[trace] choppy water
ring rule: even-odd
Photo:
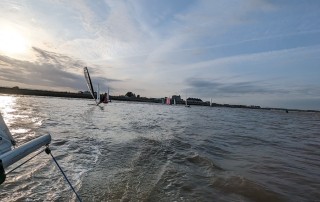
[[[320,113],[286,113],[279,111],[222,108],[171,106],[156,104],[116,102],[106,105],[103,110],[90,104],[89,100],[39,97],[0,96],[0,110],[19,145],[44,133],[51,133],[53,140],[50,148],[84,201],[320,201]],[[0,186],[0,201],[74,201],[75,197],[50,157],[44,153],[9,175],[5,183]]]

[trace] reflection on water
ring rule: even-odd
[[[275,111],[221,108],[172,106],[157,104],[118,102],[113,102],[105,106],[103,110],[90,104],[92,100],[39,97],[0,96],[3,104],[0,108],[14,136],[20,144],[48,132],[52,134],[51,150],[85,201],[253,201],[315,201],[320,198],[319,191],[320,149],[319,128],[320,115],[316,113],[287,113]],[[36,158],[9,176],[5,184],[1,185],[0,201],[74,201],[75,197],[50,158],[45,154],[41,154],[40,158]]]
[[[0,95],[0,111],[4,119],[8,126],[9,126],[13,119],[14,119],[13,114],[15,111],[14,106],[16,101],[16,97],[12,96],[6,96]]]

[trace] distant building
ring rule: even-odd
[[[199,98],[187,98],[187,101],[200,102],[204,102]]]
[[[166,103],[167,105],[171,105],[171,99],[170,98],[166,98]]]
[[[179,95],[173,95],[172,97],[172,101],[173,100],[177,101],[175,102],[182,101],[181,96]]]

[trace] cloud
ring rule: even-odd
[[[288,93],[288,91],[284,89],[281,89],[273,87],[265,81],[251,81],[233,82],[227,81],[229,82],[214,81],[206,79],[200,78],[190,78],[185,81],[189,87],[188,89],[191,93],[195,93],[199,95],[207,97],[213,94],[216,96],[235,96],[249,94],[251,95],[256,94],[279,94]]]
[[[189,97],[193,97],[197,96],[205,100],[206,99],[214,98],[214,102],[220,103],[241,104],[249,105],[253,104],[270,107],[282,107],[306,109],[320,109],[319,103],[320,97],[320,90],[317,85],[293,84],[289,86],[283,85],[282,86],[278,79],[274,79],[250,81],[239,81],[231,82],[226,79],[228,81],[223,81],[223,79],[219,79],[213,80],[201,78],[190,78],[185,81],[187,87],[185,90]]]
[[[68,56],[62,54],[44,50],[36,47],[32,47],[32,48],[37,55],[37,63],[43,63],[50,64],[54,65],[58,67],[64,71],[69,70],[76,70],[82,67],[82,68],[87,65],[83,62],[84,61],[74,59]]]
[[[90,60],[100,60],[111,59],[121,57],[129,57],[133,55],[138,55],[145,54],[151,48],[150,44],[153,41],[150,29],[145,29],[144,21],[138,19],[132,4],[131,2],[113,1],[100,1],[93,4],[83,1],[78,1],[70,4],[80,14],[81,18],[77,23],[80,23],[90,37],[82,38],[78,38],[68,42],[63,46],[71,47],[75,47],[82,50],[85,53],[80,56],[87,57],[88,55]]]
[[[0,2],[1,28],[14,27],[17,32],[25,34],[32,47],[30,55],[17,59],[12,56],[1,56],[0,66],[4,73],[0,75],[2,81],[11,81],[41,86],[64,89],[68,86],[74,89],[87,88],[83,82],[82,67],[87,65],[95,83],[99,82],[103,89],[105,84],[121,91],[143,92],[145,96],[167,96],[171,93],[179,92],[188,87],[197,97],[206,96],[210,93],[217,94],[222,97],[237,96],[239,101],[249,97],[253,104],[260,97],[281,97],[290,96],[290,100],[300,96],[315,97],[320,84],[317,76],[319,60],[320,30],[319,23],[320,15],[318,11],[320,4],[316,1],[305,3],[297,1],[292,2],[267,0],[226,1],[220,0],[215,1],[197,0],[173,1],[140,0],[112,1],[98,0],[93,2],[81,0],[68,2],[62,1],[54,1],[31,3]]]
[[[86,63],[80,60],[74,59],[68,56],[61,54],[48,51],[35,47],[32,48],[37,56],[35,61],[24,61],[11,58],[6,56],[0,55],[0,64],[2,73],[1,76],[1,80],[5,81],[12,82],[23,85],[34,86],[38,86],[38,88],[47,89],[69,90],[86,89],[86,85],[85,80],[83,74],[83,67],[88,65]],[[101,76],[95,77],[95,82],[99,82],[101,87],[106,89],[107,88],[106,84],[108,83],[121,81],[119,79],[105,78]],[[96,68],[92,68],[94,74],[99,72],[99,70],[93,70]]]

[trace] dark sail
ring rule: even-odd
[[[84,67],[84,74],[87,84],[89,90],[94,100],[96,100],[94,95],[94,91],[91,79],[89,73],[88,69],[86,68],[88,67]]]

